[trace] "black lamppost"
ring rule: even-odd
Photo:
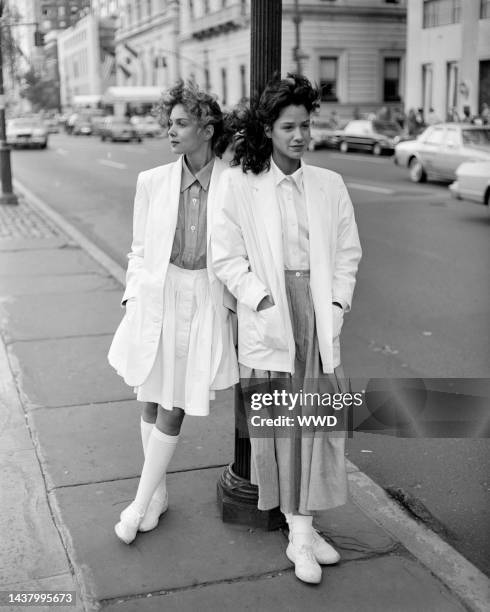
[[[11,149],[7,142],[6,135],[5,110],[5,99],[3,79],[3,51],[2,46],[3,42],[2,31],[2,25],[0,21],[0,175],[2,186],[2,192],[0,195],[0,204],[5,205],[17,205],[18,201],[17,197],[12,190],[12,178],[10,158],[10,153]],[[0,0],[0,20],[2,19],[5,5],[5,0]]]
[[[221,509],[223,521],[271,529],[281,526],[284,519],[278,508],[268,511],[261,511],[257,509],[258,495],[258,488],[250,483],[250,441],[247,433],[247,419],[240,385],[235,387],[235,446],[233,463],[226,467],[218,483],[218,499]],[[267,82],[275,72],[280,72],[281,60],[282,0],[251,0],[251,51],[250,92],[252,100],[256,100]]]

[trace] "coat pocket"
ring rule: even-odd
[[[262,338],[265,345],[273,349],[280,350],[286,350],[288,346],[285,330],[285,326],[282,321],[280,311],[277,304],[269,308],[260,311],[256,313],[255,318],[259,333]]]

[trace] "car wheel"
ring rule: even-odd
[[[42,143],[40,146],[40,149],[46,149],[47,147],[47,142],[44,142],[46,143]]]
[[[484,204],[487,206],[490,206],[490,188],[488,188],[485,194],[484,200]]]
[[[105,136],[104,135],[100,135],[102,136],[100,137],[102,142],[105,142]]]
[[[427,179],[427,175],[420,160],[414,157],[411,160],[409,164],[410,175],[411,181],[418,183],[424,183]]]
[[[141,143],[142,142],[142,138],[140,137],[138,137],[137,140],[138,143]]]
[[[379,156],[382,154],[383,150],[380,144],[379,143],[375,143],[373,146],[372,151],[373,155],[378,156]]]
[[[349,149],[348,143],[345,141],[341,141],[340,144],[339,148],[342,153],[347,153]]]

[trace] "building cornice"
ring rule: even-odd
[[[159,29],[163,26],[169,25],[173,25],[175,17],[167,12],[165,13],[147,18],[128,28],[121,29],[116,31],[115,42],[119,44],[140,36],[143,34],[147,34]]]
[[[314,17],[323,17],[328,16],[335,20],[364,20],[368,19],[398,22],[405,23],[407,11],[406,7],[387,7],[382,6],[376,7],[324,5],[312,4],[301,4],[300,9],[300,16],[309,18]],[[283,17],[293,17],[295,14],[294,5],[283,5],[282,13]]]

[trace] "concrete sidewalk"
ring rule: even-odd
[[[122,315],[119,305],[121,272],[111,273],[87,253],[87,243],[66,225],[33,198],[17,207],[0,207],[0,325],[3,341],[0,345],[0,450],[2,510],[0,518],[0,590],[77,590],[77,607],[57,606],[57,610],[164,611],[224,610],[293,611],[301,609],[338,611],[445,612],[488,609],[488,580],[426,529],[405,516],[368,478],[350,464],[351,503],[344,507],[321,514],[319,525],[323,534],[343,555],[340,565],[324,569],[322,584],[313,588],[298,581],[285,554],[286,535],[222,523],[216,501],[216,483],[221,470],[233,457],[233,415],[231,391],[220,393],[207,420],[188,416],[168,480],[170,508],[155,531],[139,535],[130,547],[115,538],[113,527],[121,510],[133,498],[143,458],[139,439],[139,410],[132,393],[107,364],[106,355],[112,335]]]

